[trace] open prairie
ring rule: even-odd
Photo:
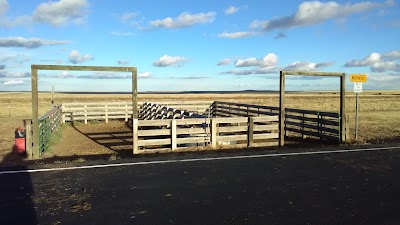
[[[379,143],[400,140],[400,91],[396,90],[388,90],[384,91],[366,91],[360,95],[359,128],[359,135],[360,143]],[[14,129],[23,125],[22,120],[31,118],[31,94],[28,92],[23,93],[19,92],[0,92],[0,160],[6,155],[11,152],[14,142]],[[195,93],[139,94],[138,98],[140,102],[148,101],[152,102],[173,101],[215,100],[231,102],[247,103],[271,106],[279,106],[279,94],[270,92],[240,92],[238,93]],[[335,112],[339,112],[339,93],[335,92],[297,92],[295,93],[287,93],[286,103],[287,107],[294,108]],[[131,101],[131,94],[106,94],[56,93],[54,97],[56,104],[67,102],[90,102]],[[350,120],[350,129],[352,136],[354,136],[355,118],[355,94],[349,91],[346,95],[346,113]],[[49,110],[51,106],[51,93],[40,93],[39,98],[40,115]],[[75,140],[63,140],[64,144]]]

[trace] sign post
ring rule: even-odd
[[[367,81],[367,76],[362,74],[351,74],[350,77],[350,81],[355,82],[354,85],[354,91],[356,94],[356,112],[355,131],[355,138],[357,141],[358,137],[358,120],[359,102],[359,93],[362,93],[362,83]]]

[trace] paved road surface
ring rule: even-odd
[[[124,166],[10,174],[0,174],[0,224],[169,224],[363,224],[400,224],[400,149],[341,153],[248,158],[239,158],[201,161],[176,161],[168,163],[133,164]],[[107,162],[108,163],[127,163],[152,160],[168,160],[168,156],[160,158],[146,158]],[[174,158],[181,160],[186,156]],[[87,162],[84,164],[91,164],[99,162]],[[4,171],[10,168],[0,168]]]

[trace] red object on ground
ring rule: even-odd
[[[25,133],[25,129],[24,127],[20,127],[15,130],[15,140],[14,151],[17,153],[25,153],[25,140],[26,138]]]

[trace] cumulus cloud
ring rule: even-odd
[[[184,57],[180,56],[172,56],[164,55],[158,60],[154,62],[153,61],[153,66],[160,67],[177,66],[179,66],[186,62],[188,60]]]
[[[87,0],[60,0],[55,2],[50,1],[45,3],[41,3],[33,12],[33,20],[39,22],[46,23],[54,26],[58,26],[70,23],[80,24],[84,22],[86,17],[87,12],[88,4]]]
[[[400,50],[395,50],[397,51],[394,51],[383,54],[383,57],[389,59],[400,59]]]
[[[68,60],[73,64],[77,64],[88,61],[95,59],[89,55],[91,54],[89,54],[82,55],[76,50],[72,50],[68,56]]]
[[[270,53],[261,59],[253,58],[243,59],[245,60],[240,59],[236,61],[234,65],[237,67],[247,67],[251,66],[268,67],[272,67],[277,65],[278,59],[277,55],[274,54],[274,53]]]
[[[223,12],[227,15],[231,15],[236,13],[240,10],[239,9],[238,7],[230,6]]]
[[[303,26],[309,26],[319,24],[331,19],[341,19],[353,14],[361,13],[367,11],[381,7],[387,5],[380,3],[365,1],[367,2],[360,2],[352,4],[350,3],[342,4],[332,1],[328,2],[312,1],[310,2],[304,2],[300,4],[297,11],[293,14],[289,16],[279,17],[274,19],[268,20],[255,20],[250,24],[250,28],[256,29],[260,29],[267,32],[268,31],[279,29],[284,29]]]
[[[238,69],[226,71],[220,73],[220,74],[224,74],[241,75],[249,75],[260,74],[258,75],[267,74],[273,74],[278,72],[276,67],[258,67],[260,68],[256,68],[247,70],[236,70]]]
[[[247,31],[245,32],[225,32],[218,34],[218,37],[223,38],[229,38],[234,39],[239,38],[243,38],[255,36],[260,34],[259,32]]]
[[[8,80],[10,81],[6,81],[2,83],[3,85],[8,86],[13,86],[20,85],[24,83],[24,81],[20,80]]]
[[[185,13],[180,14],[178,17],[174,18],[169,17],[159,20],[155,20],[150,22],[150,23],[152,27],[171,28],[180,28],[189,27],[198,24],[212,23],[216,17],[216,13],[214,12],[203,13],[193,14],[185,12]]]
[[[31,77],[31,73],[29,72],[12,72],[5,70],[3,70],[0,74],[1,77],[14,78],[26,78]]]
[[[380,61],[381,59],[381,54],[377,53],[371,53],[370,55],[366,57],[361,60],[352,60],[348,62],[343,66],[347,67],[361,67],[371,65]]]
[[[227,58],[225,59],[223,59],[216,64],[219,66],[227,65],[231,64],[231,59]]]
[[[388,52],[383,54],[377,53],[372,53],[364,58],[360,60],[352,60],[346,63],[345,63],[344,67],[362,67],[369,66],[371,71],[373,72],[377,72],[394,71],[399,72],[400,70],[400,62],[398,61],[400,58],[400,50],[396,50],[394,51]]]
[[[46,45],[55,45],[66,44],[70,43],[70,41],[66,41],[48,40],[44,40],[37,38],[33,38],[13,37],[7,37],[5,38],[0,38],[0,47],[13,47],[28,48],[32,49],[33,48],[37,48]]]
[[[149,72],[142,72],[144,73],[140,73],[138,77],[141,78],[148,78],[152,77],[152,74]]]
[[[328,62],[316,63],[304,62],[298,61],[290,64],[285,67],[284,70],[288,70],[303,71],[313,71],[317,70],[322,69],[329,66],[335,64],[332,62]]]

